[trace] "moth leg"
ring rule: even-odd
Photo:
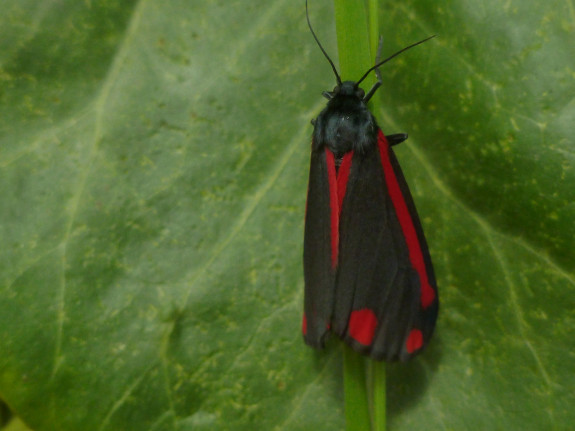
[[[363,100],[366,104],[382,84],[382,79],[380,70],[376,67],[375,72],[377,79],[376,83],[372,87],[365,96]],[[383,39],[380,35],[377,53],[375,63],[376,64],[380,62],[383,43]]]
[[[396,134],[388,135],[385,136],[390,146],[393,146],[399,144],[403,142],[408,138],[408,134],[404,133],[400,133]]]

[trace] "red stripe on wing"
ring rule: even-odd
[[[339,241],[339,206],[337,190],[337,180],[335,162],[333,153],[326,148],[325,152],[328,176],[330,207],[331,246],[331,262],[332,268],[336,268],[338,259]]]
[[[378,138],[378,143],[386,184],[405,238],[408,248],[411,263],[419,275],[421,284],[421,304],[424,309],[431,305],[436,297],[435,292],[429,283],[428,277],[420,243],[413,222],[412,217],[408,209],[394,170],[389,157],[389,145],[383,133],[379,129]]]
[[[345,194],[353,157],[353,151],[346,153],[343,158],[340,167],[336,171],[335,159],[334,155],[327,147],[325,150],[328,177],[330,200],[330,213],[331,235],[331,259],[332,269],[337,267],[339,247],[339,218]]]

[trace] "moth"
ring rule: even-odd
[[[377,360],[406,361],[421,352],[428,344],[433,334],[439,307],[437,287],[428,247],[410,191],[392,147],[406,140],[407,134],[384,135],[367,104],[382,83],[379,67],[403,52],[426,41],[431,37],[410,45],[371,67],[358,81],[342,81],[334,64],[315,35],[309,19],[306,1],[306,17],[313,37],[334,71],[337,83],[334,89],[323,93],[328,102],[325,108],[314,121],[305,222],[304,253],[304,276],[305,282],[303,332],[305,343],[316,348],[323,348],[329,334],[333,333],[358,352]],[[377,81],[367,93],[359,85],[372,71],[376,71]]]

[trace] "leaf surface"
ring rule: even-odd
[[[303,3],[284,0],[257,4],[248,1],[206,2],[71,2],[7,1],[0,19],[0,234],[0,396],[33,430],[331,430],[343,428],[340,350],[334,342],[326,352],[315,353],[302,344],[300,329],[303,285],[301,259],[311,120],[325,104],[320,92],[334,87],[332,72],[307,30]],[[384,133],[408,132],[411,138],[396,151],[412,190],[432,252],[442,301],[436,336],[427,352],[412,363],[388,366],[390,429],[563,429],[574,422],[573,371],[575,291],[573,129],[575,110],[575,58],[572,54],[575,15],[569,3],[528,1],[523,3],[383,2],[381,20],[386,54],[436,32],[439,37],[385,65],[380,93],[385,108],[376,114]],[[319,38],[336,61],[333,16],[329,2],[311,2],[310,15]]]

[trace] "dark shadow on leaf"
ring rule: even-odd
[[[427,389],[430,385],[443,355],[443,344],[439,333],[437,331],[428,348],[421,355],[406,363],[399,363],[389,364],[387,368],[387,401],[388,421],[392,422],[395,417],[404,413],[419,403],[421,399],[426,396]]]

